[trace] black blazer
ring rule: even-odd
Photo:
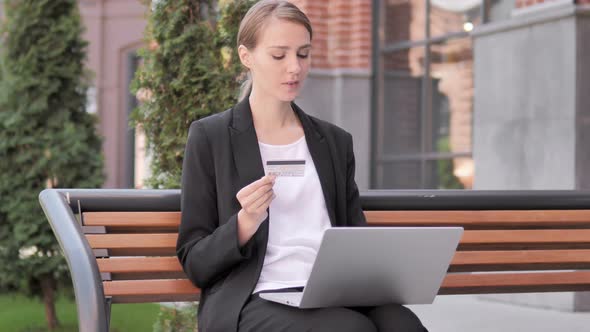
[[[181,222],[177,247],[177,255],[189,279],[202,290],[198,318],[200,332],[236,331],[240,312],[256,285],[263,265],[268,237],[268,218],[264,221],[251,239],[241,249],[238,244],[237,227],[237,214],[241,207],[235,195],[240,189],[265,175],[248,98],[246,98],[231,109],[193,122],[190,127],[183,165],[181,199]],[[352,136],[341,128],[308,115],[293,103],[293,108],[302,124],[310,153],[318,173],[332,226],[366,226],[366,222],[359,200],[359,193],[354,179],[355,171]]]

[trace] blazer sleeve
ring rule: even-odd
[[[217,206],[216,180],[212,150],[203,124],[198,121],[192,124],[190,128],[184,155],[181,186],[181,221],[176,249],[179,260],[187,276],[198,287],[207,289],[237,264],[249,258],[251,245],[246,244],[241,250],[238,243],[237,222],[237,213],[233,215],[224,223],[220,225]]]
[[[346,185],[347,226],[366,226],[367,224],[365,216],[360,202],[359,191],[355,179],[355,159],[353,147],[353,140],[352,135],[348,134],[347,154]]]

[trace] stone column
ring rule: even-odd
[[[510,20],[485,25],[474,31],[474,80],[475,84],[474,111],[474,144],[473,153],[475,164],[474,189],[590,189],[590,92],[590,44],[590,5],[577,5],[572,1],[554,0],[541,5],[537,8],[514,10]],[[521,294],[492,296],[496,299],[572,311],[590,309],[590,297],[583,293],[553,293],[549,294]]]

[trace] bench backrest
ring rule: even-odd
[[[590,209],[548,210],[432,210],[364,211],[370,226],[463,226],[465,231],[439,294],[572,291],[590,290]],[[175,248],[181,212],[160,212],[156,211],[122,212],[102,211],[98,212],[83,212],[81,220],[86,238],[95,255],[103,281],[104,295],[111,298],[113,302],[156,302],[198,300],[199,290],[187,280],[175,255]]]
[[[525,191],[380,190],[361,192],[361,203],[371,226],[439,226],[456,225],[463,226],[466,230],[441,289],[440,294],[515,292],[533,292],[590,290],[590,191]],[[40,195],[40,202],[68,263],[75,293],[80,332],[107,332],[109,328],[110,307],[112,302],[180,301],[197,299],[199,292],[186,278],[174,254],[180,214],[180,190],[78,189],[46,189]]]

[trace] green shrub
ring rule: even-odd
[[[47,304],[48,326],[58,325],[54,304],[54,292],[63,281],[69,279],[65,262],[38,201],[39,192],[48,187],[97,188],[103,183],[103,159],[101,153],[101,140],[96,132],[96,117],[86,112],[86,93],[89,75],[84,69],[87,43],[81,37],[83,30],[76,0],[4,0],[5,17],[0,26],[0,218],[0,290],[18,290],[31,296],[42,296]]]
[[[171,306],[165,305],[162,306],[158,315],[157,321],[154,323],[153,332],[192,332],[197,331],[197,314],[198,304],[191,304],[182,306],[176,305]]]
[[[148,186],[155,188],[179,188],[184,150],[189,126],[192,121],[225,110],[237,102],[242,70],[235,45],[240,20],[255,0],[220,1],[221,10],[218,14],[211,5],[211,0],[184,0],[170,1],[162,0],[153,6],[145,36],[147,47],[139,52],[143,64],[137,72],[132,87],[132,92],[140,97],[142,102],[132,115],[134,125],[139,125],[146,134],[147,146],[151,153],[151,177],[146,182]]]

